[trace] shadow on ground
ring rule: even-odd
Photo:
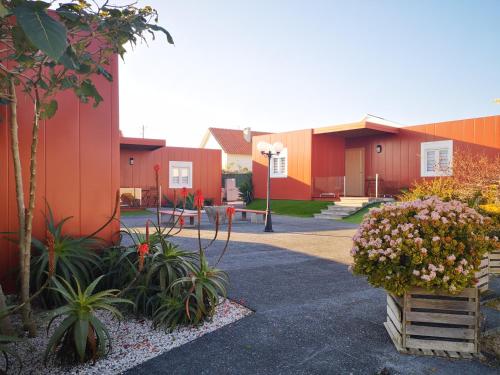
[[[392,345],[383,325],[386,313],[385,292],[368,285],[365,280],[349,274],[346,264],[350,262],[349,249],[356,226],[332,221],[274,216],[276,233],[262,233],[262,225],[250,224],[236,224],[229,250],[218,267],[228,271],[231,281],[229,297],[244,304],[256,312],[252,315],[144,363],[128,371],[128,374],[375,374],[386,368],[389,374],[482,374],[498,374],[498,370],[477,361],[453,360],[399,354]],[[185,248],[195,250],[197,246],[195,229],[188,229],[172,241]],[[219,240],[208,250],[209,260],[214,261],[222,251],[223,241]],[[126,218],[126,225],[144,226],[145,218]],[[205,221],[202,232],[205,244],[213,234]]]

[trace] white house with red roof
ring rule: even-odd
[[[227,129],[210,127],[205,134],[199,148],[212,149],[217,149],[222,151],[222,170],[225,172],[252,172],[252,136],[270,134],[266,132],[259,132],[253,131],[248,127],[242,130],[236,129]]]

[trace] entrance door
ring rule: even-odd
[[[350,148],[345,150],[345,184],[346,196],[364,196],[365,194],[364,188],[365,176],[365,148]]]

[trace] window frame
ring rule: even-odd
[[[169,161],[169,189],[186,188],[192,188],[193,176],[193,166],[191,161]],[[173,180],[173,172],[174,168],[181,169],[188,169],[188,184],[183,184],[181,178],[183,177],[179,174],[179,182],[175,183]]]
[[[279,155],[274,155],[271,157],[270,166],[270,177],[273,178],[287,178],[288,176],[288,153],[287,148],[284,148],[280,153]],[[278,172],[274,172],[274,160],[277,160],[278,166]],[[284,160],[284,171],[280,171],[280,165],[283,160]]]
[[[450,176],[452,175],[453,155],[453,140],[443,140],[443,141],[421,142],[421,152],[420,156],[421,162],[421,168],[420,173],[421,177],[429,177]],[[446,150],[448,154],[448,163],[449,167],[445,170],[439,170],[438,168],[432,171],[427,171],[427,164],[428,160],[427,156],[429,152],[434,152],[435,163],[438,164],[440,163],[440,151]]]

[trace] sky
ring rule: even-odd
[[[161,34],[154,41],[131,48],[120,65],[120,127],[126,136],[142,136],[142,126],[146,138],[164,138],[170,146],[198,147],[207,127],[250,128],[254,130],[276,132],[325,126],[357,121],[368,113],[405,125],[409,125],[499,114],[500,106],[492,101],[500,96],[500,1],[422,0],[415,1],[325,0],[257,0],[197,1],[139,0],[139,5],[151,5],[159,11],[159,23],[173,35],[175,46],[169,45]]]

